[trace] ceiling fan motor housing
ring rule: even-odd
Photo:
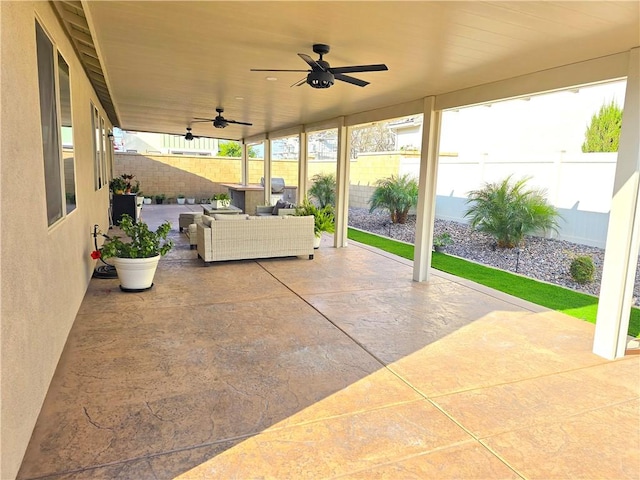
[[[334,76],[331,72],[325,71],[311,71],[307,77],[307,83],[312,87],[318,89],[322,89],[331,87],[335,82]]]

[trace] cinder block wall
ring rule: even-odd
[[[178,194],[183,194],[187,197],[195,197],[197,202],[209,198],[215,193],[224,193],[228,190],[220,185],[224,183],[239,183],[241,178],[241,163],[239,158],[203,157],[195,157],[179,155],[157,155],[122,153],[117,153],[114,160],[114,177],[126,173],[135,175],[134,180],[140,181],[140,188],[145,196],[153,197],[158,194],[164,193],[169,201],[174,202]]]
[[[152,197],[161,193],[165,194],[169,202],[174,202],[178,194],[196,198],[197,202],[210,198],[213,194],[227,191],[223,183],[241,183],[241,162],[239,158],[217,157],[208,157],[160,154],[156,155],[132,153],[116,153],[114,160],[114,177],[124,173],[136,175],[134,179],[140,182],[140,188],[145,196]],[[357,159],[351,160],[350,171],[351,184],[350,191],[350,205],[357,207],[368,207],[368,201],[376,180],[398,174],[402,155],[385,153],[379,154],[360,155]],[[286,186],[297,186],[298,174],[298,162],[289,160],[274,160],[272,164],[272,177],[284,177]],[[264,175],[264,164],[262,159],[249,159],[249,183],[258,184]],[[331,173],[335,175],[336,162],[322,162],[310,161],[308,170],[309,178],[319,173]]]

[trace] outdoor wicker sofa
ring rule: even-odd
[[[231,215],[216,215],[212,216],[203,215],[196,221],[197,233],[197,249],[198,255],[206,264],[217,261],[252,259],[308,255],[309,260],[314,258],[314,216],[273,215],[267,216]]]

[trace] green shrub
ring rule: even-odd
[[[546,202],[544,190],[528,189],[525,184],[531,177],[527,177],[512,183],[510,176],[500,182],[492,183],[486,183],[482,189],[469,192],[467,202],[470,206],[465,213],[465,217],[470,217],[470,225],[475,229],[493,236],[500,248],[512,248],[518,246],[525,235],[538,231],[557,230],[559,214],[555,208]]]
[[[337,187],[335,175],[320,173],[312,176],[312,185],[308,191],[308,195],[316,199],[320,207],[323,208],[328,205],[335,205],[336,185]]]
[[[392,175],[387,178],[377,180],[375,189],[369,201],[371,212],[379,208],[383,208],[389,210],[390,216],[392,223],[404,224],[407,221],[409,209],[417,205],[418,197],[418,184],[415,179],[406,174],[398,177]]]
[[[585,133],[585,139],[582,148],[582,152],[618,152],[619,140],[621,129],[623,112],[614,101],[607,105],[603,105],[600,109],[597,115],[593,115],[590,123]]]
[[[577,283],[584,284],[591,282],[593,279],[595,271],[595,267],[592,258],[588,256],[578,256],[571,261],[570,268],[570,272],[571,276]]]

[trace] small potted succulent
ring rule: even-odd
[[[185,195],[181,193],[177,195],[177,203],[181,205],[185,204]]]
[[[162,193],[160,194],[155,195],[155,200],[157,205],[163,204],[164,200],[166,199],[166,195]]]

